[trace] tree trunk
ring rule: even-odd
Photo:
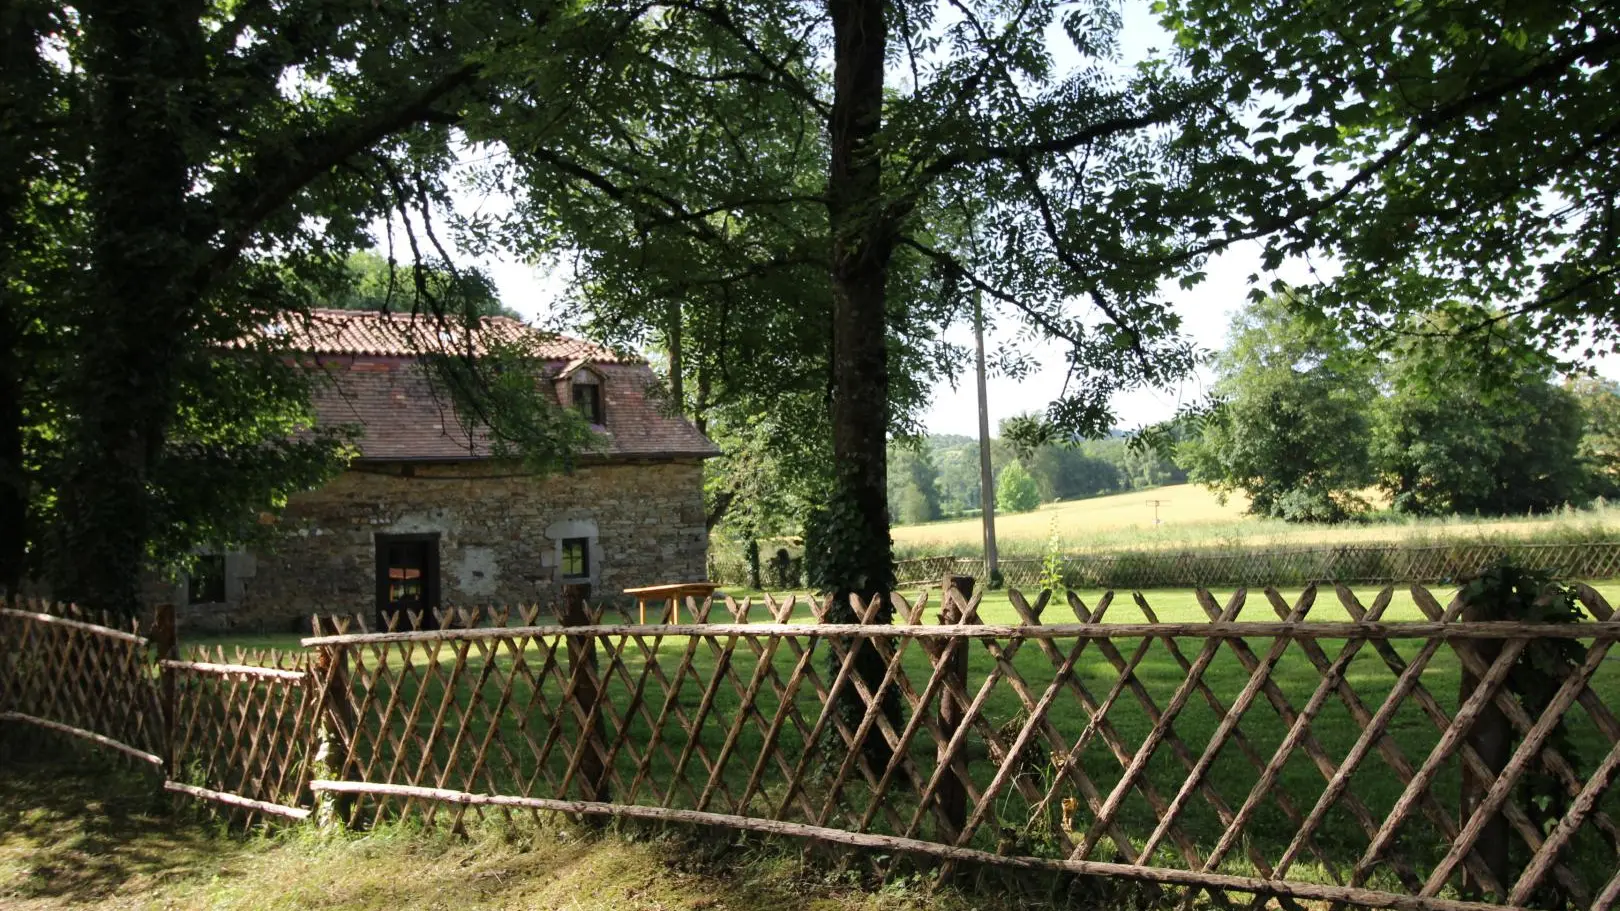
[[[20,317],[7,291],[0,287],[0,587],[7,596],[18,596],[21,581],[26,574],[27,545],[29,534],[29,479],[24,452],[22,386],[16,367],[20,353]],[[4,232],[6,219],[0,217],[0,233]]]
[[[79,363],[68,379],[67,395],[75,414],[70,467],[63,486],[63,570],[55,580],[61,593],[94,607],[129,615],[139,610],[139,584],[148,532],[147,471],[160,452],[174,405],[175,369],[198,305],[196,250],[206,248],[188,236],[190,173],[185,141],[192,129],[186,86],[201,84],[200,9],[186,2],[113,2],[82,6],[89,47],[86,70],[91,79],[95,145],[89,165],[87,208],[91,219],[91,266],[79,312]]]
[[[883,600],[876,621],[890,622],[893,567],[887,498],[886,439],[889,410],[886,334],[886,283],[894,238],[882,195],[880,151],[876,142],[881,123],[887,34],[883,0],[828,0],[834,35],[834,99],[829,120],[830,161],[828,199],[832,247],[833,332],[831,418],[836,466],[827,562],[835,602],[829,621],[852,621],[851,594],[868,604],[874,596]],[[884,675],[884,663],[870,641],[862,640],[856,668],[874,691]],[[877,761],[887,762],[888,747],[875,728],[864,749]],[[891,688],[880,695],[885,713],[897,724],[899,715],[898,695]],[[846,714],[864,714],[864,705],[852,691],[843,708]]]
[[[884,212],[879,152],[875,142],[881,123],[886,37],[883,0],[829,0],[835,39],[835,94],[830,121],[829,211],[832,242],[833,338],[831,417],[838,494],[853,514],[839,525],[839,534],[857,534],[863,546],[855,558],[834,563],[838,594],[885,595],[892,586],[892,548],[888,531],[886,440],[889,413],[886,332],[886,283],[892,248],[892,231]]]
[[[747,567],[747,587],[754,590],[763,589],[761,574],[760,552],[757,538],[749,535],[745,547],[745,552]]]
[[[29,481],[24,450],[23,376],[20,371],[24,320],[21,295],[13,281],[20,251],[19,229],[30,187],[29,157],[42,152],[24,137],[38,137],[45,130],[27,106],[45,90],[40,56],[37,50],[40,39],[39,9],[27,4],[17,4],[0,13],[0,129],[8,138],[0,144],[0,587],[14,597],[25,574],[28,535]]]

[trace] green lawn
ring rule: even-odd
[[[720,766],[706,809],[859,827],[870,806],[870,791],[857,770],[835,794],[832,786],[844,755],[829,734],[813,744],[790,720],[779,733],[777,760],[767,760],[756,792],[741,802],[769,725],[781,704],[775,690],[793,671],[796,655],[783,642],[759,677],[758,712],[737,723],[741,697],[761,663],[748,641],[666,639],[644,642],[670,683],[689,648],[694,659],[672,702],[650,677],[639,709],[630,708],[647,658],[635,640],[610,639],[608,650],[623,649],[622,672],[601,655],[610,702],[608,739],[625,741],[614,755],[614,800],[696,807],[708,791],[710,763]],[[366,733],[358,746],[369,779],[555,797],[567,772],[578,725],[569,717],[551,729],[566,670],[547,671],[546,651],[532,640],[507,640],[486,654],[476,645],[366,646],[355,652],[356,679],[381,679],[377,687],[356,686]],[[1073,778],[1057,781],[1051,743],[1073,744],[1091,720],[1073,693],[1062,688],[1049,715],[1053,737],[1040,737],[996,800],[973,845],[1035,853],[1055,852],[1045,833],[1065,799],[1083,796]],[[1240,807],[1259,774],[1248,757],[1267,762],[1288,730],[1276,709],[1262,696],[1238,725],[1243,742],[1229,742],[1211,765],[1207,781],[1229,808]],[[1116,750],[1129,759],[1153,726],[1147,707],[1125,690],[1107,713],[1110,730],[1095,735],[1078,757],[1078,766],[1104,796],[1112,790],[1122,774]],[[1159,796],[1169,801],[1186,777],[1185,761],[1201,755],[1220,719],[1203,692],[1194,692],[1173,728],[1180,742],[1163,744],[1143,773]],[[1297,830],[1287,809],[1269,797],[1261,805],[1223,871],[1253,873],[1245,849],[1275,860]],[[1212,697],[1229,706],[1250,678],[1231,645],[1184,637],[1174,643],[1187,662],[1208,646],[1215,656],[1203,678]],[[1186,677],[1181,661],[1163,640],[1152,640],[1135,674],[1156,708],[1166,707]],[[1380,822],[1402,794],[1402,783],[1375,752],[1352,777],[1350,792]],[[1361,732],[1344,703],[1332,697],[1309,729],[1325,758],[1336,764],[1348,753]],[[1330,812],[1314,846],[1337,867],[1354,863],[1368,840],[1343,804]],[[1301,645],[1293,643],[1281,654],[1271,678],[1294,709],[1303,707],[1322,678]],[[1421,764],[1440,737],[1433,724],[1410,699],[1395,714],[1388,733],[1413,767]],[[1347,666],[1346,679],[1370,712],[1381,706],[1397,675],[1370,645]],[[1324,787],[1323,773],[1299,750],[1281,768],[1278,788],[1298,814],[1307,813]],[[983,706],[986,727],[1008,743],[1024,723],[1026,705],[1009,679],[1002,679]],[[1074,676],[1096,701],[1104,699],[1119,678],[1104,643],[1094,641],[1080,649]],[[900,775],[869,825],[879,831],[901,830],[912,821],[921,784]],[[1443,646],[1421,676],[1421,683],[1446,712],[1455,710],[1461,671],[1454,651]],[[1054,680],[1056,662],[1031,641],[1010,659],[1031,700],[1038,700]],[[1600,762],[1609,745],[1582,711],[1574,711],[1567,726],[1571,753],[1584,773]],[[1203,794],[1190,800],[1180,826],[1203,856],[1226,828]],[[1418,817],[1404,828],[1397,848],[1425,866],[1437,859],[1443,844],[1436,826]],[[1143,595],[1161,622],[1204,621],[1192,591],[1149,591]],[[1159,818],[1144,796],[1132,790],[1118,817],[1125,833],[1139,848]],[[968,773],[982,790],[997,770],[982,729],[967,741]],[[913,691],[923,691],[931,663],[921,645],[906,640],[902,666]],[[912,741],[907,756],[923,781],[935,769],[935,741],[924,725]],[[1449,816],[1456,814],[1459,773],[1455,758],[1446,764],[1432,791]],[[971,643],[967,691],[971,696],[997,666],[985,644]],[[1592,685],[1609,705],[1620,704],[1620,671],[1605,661]],[[1146,617],[1129,596],[1116,596],[1104,619],[1109,622],[1143,622]],[[987,623],[1017,622],[1004,593],[992,593],[980,610]],[[822,704],[810,685],[798,690],[793,707],[809,728]],[[1384,620],[1423,619],[1408,593],[1394,596]],[[1323,591],[1311,619],[1350,619],[1331,591]],[[1255,591],[1239,619],[1276,620],[1269,604]],[[786,781],[803,762],[808,807],[786,794]],[[1327,880],[1326,870],[1307,852],[1291,875]],[[287,647],[292,636],[232,639],[233,644]],[[1411,661],[1422,642],[1398,639],[1390,645],[1401,661]],[[1177,846],[1168,840],[1158,846],[1158,863],[1182,865]],[[1073,622],[1066,605],[1052,604],[1043,616],[1047,623]],[[826,683],[831,679],[823,642],[811,663]],[[924,814],[914,835],[943,838],[933,819]],[[1078,838],[1092,821],[1083,801],[1074,821]],[[1143,640],[1121,639],[1112,644],[1128,658]],[[1328,659],[1338,656],[1343,641],[1322,640]],[[1077,647],[1076,640],[1058,640],[1059,661]],[[736,682],[714,678],[722,656]],[[1254,638],[1248,646],[1263,656],[1273,641]],[[722,745],[735,730],[737,742],[721,764]],[[692,739],[678,722],[679,712],[698,730]],[[1608,598],[1620,597],[1620,584],[1599,587]],[[1377,592],[1366,588],[1356,594],[1368,606]],[[1095,609],[1102,596],[1084,592],[1084,602]],[[463,650],[463,672],[450,680]],[[1109,858],[1106,840],[1095,856]],[[568,796],[583,794],[575,781]]]

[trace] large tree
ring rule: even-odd
[[[1222,494],[1242,490],[1255,514],[1305,521],[1340,521],[1366,507],[1358,494],[1374,477],[1369,452],[1371,433],[1370,404],[1375,400],[1374,365],[1367,353],[1347,344],[1333,328],[1291,309],[1286,299],[1271,297],[1251,304],[1234,318],[1228,345],[1216,358],[1221,406],[1178,451],[1178,460],[1188,467],[1191,479],[1207,484]]]
[[[1580,455],[1590,476],[1593,494],[1611,498],[1620,493],[1620,383],[1589,376],[1575,378],[1567,387],[1581,405],[1584,421],[1584,429],[1580,445]]]
[[[1455,345],[1450,357],[1434,357],[1429,346],[1408,343],[1394,348],[1383,371],[1387,395],[1379,404],[1374,455],[1382,485],[1395,511],[1438,515],[1461,514],[1511,515],[1546,511],[1586,501],[1590,487],[1587,467],[1580,454],[1584,420],[1579,398],[1557,383],[1540,359],[1524,355],[1524,343],[1509,341],[1487,347]]]
[[[52,533],[48,568],[58,594],[117,611],[133,611],[142,564],[178,537],[219,532],[217,520],[196,510],[230,507],[249,516],[330,467],[340,441],[286,437],[308,395],[286,376],[272,338],[228,358],[220,353],[260,326],[295,316],[340,283],[346,253],[371,243],[367,226],[393,212],[416,265],[449,260],[419,212],[446,199],[439,176],[451,158],[449,126],[477,99],[504,34],[546,32],[558,16],[547,2],[438,5],[318,2],[289,4],[179,3],[172,0],[104,0],[71,6],[30,2],[5,7],[0,112],[8,136],[0,210],[0,266],[4,290],[0,361],[50,390],[33,409],[27,392],[3,395],[6,494],[17,489],[18,436],[38,442],[23,458],[31,502],[46,504]],[[197,477],[241,485],[213,499],[198,497]],[[12,520],[18,507],[7,499],[6,531],[26,527],[36,552],[43,530]],[[6,582],[15,578],[16,542],[6,540]],[[325,445],[301,452],[298,439]],[[416,304],[441,310],[428,294]]]
[[[1117,66],[1118,12],[1107,6],[1075,10],[1047,0],[1014,6],[958,3],[950,14],[908,0],[752,0],[740,3],[697,0],[657,5],[611,3],[594,10],[600,34],[631,35],[606,69],[635,91],[575,78],[579,66],[560,61],[530,72],[524,88],[479,136],[509,140],[516,169],[502,161],[495,173],[520,179],[530,196],[518,218],[591,211],[591,221],[542,238],[547,250],[576,252],[590,288],[640,288],[639,301],[620,293],[612,315],[661,329],[681,367],[671,373],[686,388],[694,310],[731,311],[736,331],[713,350],[733,372],[790,362],[821,365],[834,477],[826,497],[826,582],[838,596],[886,594],[892,580],[885,456],[903,386],[919,358],[896,342],[930,338],[963,311],[967,291],[981,291],[1016,326],[1018,339],[1055,338],[1066,344],[1073,379],[1048,416],[1072,435],[1111,427],[1110,394],[1122,388],[1169,381],[1191,368],[1192,351],[1175,336],[1179,324],[1157,293],[1161,278],[1194,269],[1224,223],[1204,179],[1233,171],[1241,152],[1208,128],[1218,116],[1194,85],[1165,65]],[[1047,43],[1057,33],[1073,46],[1079,65],[1060,68]],[[1029,350],[1021,341],[1000,353],[1005,369],[1027,367]],[[586,134],[592,141],[560,153],[551,136]],[[657,110],[638,118],[622,116],[652,96]],[[801,290],[782,287],[811,274]]]
[[[47,419],[50,381],[65,354],[60,326],[43,319],[61,308],[41,291],[65,287],[73,268],[61,253],[65,241],[83,229],[73,213],[85,152],[84,137],[75,120],[83,112],[82,83],[41,53],[53,36],[70,26],[66,12],[57,4],[24,0],[0,9],[0,154],[0,588],[15,594],[21,579],[32,571],[30,542],[39,523],[37,491],[42,450],[55,448],[54,436],[38,432]]]

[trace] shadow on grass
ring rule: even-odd
[[[183,820],[172,815],[155,778],[73,750],[54,750],[53,760],[21,759],[16,748],[0,751],[0,897],[61,899],[64,903],[97,904],[136,878],[150,882],[187,874],[209,865],[221,852],[221,841],[193,819]]]
[[[65,749],[55,761],[22,760],[10,743],[0,745],[0,906],[42,909],[119,905],[217,909],[287,907],[360,911],[422,906],[455,911],[476,908],[567,908],[582,911],[747,911],[963,910],[982,907],[1099,908],[1151,906],[1156,891],[1121,882],[1035,877],[997,870],[959,870],[954,881],[961,891],[931,889],[939,869],[932,864],[742,835],[728,830],[623,824],[587,829],[554,816],[468,819],[471,837],[453,837],[444,821],[432,830],[404,822],[336,839],[305,837],[313,830],[297,827],[274,841],[231,834],[196,810],[173,811],[152,777]]]

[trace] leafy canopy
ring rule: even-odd
[[[1366,358],[1325,325],[1291,309],[1283,298],[1271,297],[1251,305],[1234,318],[1228,346],[1215,359],[1220,378],[1215,390],[1225,403],[1196,436],[1181,444],[1176,457],[1189,469],[1189,477],[1225,494],[1239,489],[1248,495],[1253,513],[1302,521],[1340,521],[1366,507],[1356,494],[1374,479],[1367,448],[1371,424],[1366,406],[1375,396],[1372,373]]]
[[[1164,0],[1156,6],[1165,13],[1192,79],[1217,87],[1219,96],[1248,106],[1248,116],[1214,124],[1219,136],[1247,136],[1253,155],[1216,184],[1242,232],[1267,238],[1264,267],[1273,270],[1288,256],[1327,257],[1342,265],[1342,275],[1309,290],[1314,305],[1374,339],[1397,333],[1489,333],[1509,320],[1521,323],[1524,330],[1498,334],[1530,350],[1592,352],[1620,342],[1614,302],[1620,294],[1620,246],[1614,238],[1614,205],[1620,186],[1620,7],[1607,2],[1370,4],[1345,0],[1303,5],[1285,0]]]

